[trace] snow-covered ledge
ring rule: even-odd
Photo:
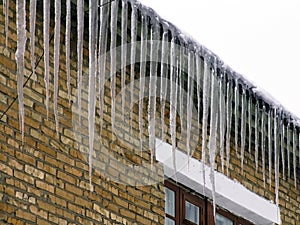
[[[242,217],[255,224],[264,225],[281,224],[280,213],[280,209],[275,204],[252,192],[238,182],[231,179],[220,173],[215,170],[216,190],[216,204],[228,210],[234,214]],[[203,180],[203,170],[201,161],[191,158],[190,158],[188,166],[188,159],[187,154],[183,153],[182,151],[176,150],[176,167],[177,171],[176,176],[177,181],[191,188],[197,192],[206,196],[212,198],[211,194],[212,186],[209,176],[211,168],[205,165],[205,186]],[[156,160],[164,165],[164,172],[167,177],[170,177],[175,179],[172,155],[172,149],[171,145],[158,139],[156,141]],[[206,190],[203,192],[204,185]]]

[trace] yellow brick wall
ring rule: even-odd
[[[76,41],[72,42],[71,65],[71,74],[72,100],[70,106],[67,97],[64,45],[61,49],[61,61],[59,77],[59,98],[58,102],[59,116],[59,132],[57,137],[53,112],[53,39],[51,45],[51,75],[49,115],[48,120],[46,114],[43,58],[38,65],[36,75],[32,77],[24,88],[25,100],[25,142],[22,144],[18,118],[18,104],[16,100],[0,123],[0,224],[164,224],[164,203],[163,172],[161,165],[155,163],[153,167],[153,173],[137,174],[132,170],[128,172],[117,163],[130,167],[139,166],[143,164],[149,164],[150,155],[149,151],[139,152],[137,104],[134,107],[133,128],[131,132],[128,125],[123,125],[117,116],[116,131],[112,134],[111,127],[109,82],[106,83],[104,116],[103,129],[101,138],[97,137],[95,143],[94,166],[92,180],[94,191],[90,191],[89,181],[87,119],[87,91],[84,91],[83,111],[82,124],[79,125],[76,107],[77,85],[77,69]],[[8,48],[5,47],[4,19],[2,3],[0,9],[0,113],[4,112],[17,95],[15,54],[16,44],[15,4],[10,0],[10,34]],[[274,187],[274,181],[270,189],[268,182],[264,188],[260,163],[259,173],[255,172],[254,154],[245,153],[244,174],[240,171],[240,157],[232,150],[229,172],[228,176],[239,181],[249,189],[270,200],[275,200]],[[299,190],[295,188],[292,179],[284,179],[280,173],[280,207],[283,224],[300,224],[300,201]],[[37,61],[43,53],[42,16],[40,11],[37,18],[36,55]],[[193,137],[194,141],[193,146],[197,146],[193,156],[200,159],[201,137]],[[29,51],[26,51],[26,78],[31,74],[31,68],[29,60]],[[145,102],[144,109],[144,139],[147,135],[147,106]],[[85,69],[87,70],[88,52],[85,48]],[[83,90],[87,90],[87,76],[85,72]],[[129,104],[127,104],[125,118],[129,117]],[[185,149],[185,144],[180,142],[178,147]],[[135,185],[151,181],[151,185]],[[118,75],[118,85],[117,92],[121,89]],[[99,125],[94,133],[99,134]],[[170,143],[170,134],[166,138]],[[165,115],[169,114],[167,106]],[[217,167],[220,172],[220,162]],[[100,122],[97,116],[96,121]],[[99,107],[97,113],[99,117]]]

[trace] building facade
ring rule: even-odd
[[[276,104],[244,78],[225,65],[214,53],[182,34],[176,27],[160,18],[156,13],[135,1],[36,1],[15,1],[0,1],[0,109],[1,113],[0,134],[0,224],[210,224],[300,224],[299,167],[299,121],[282,107]],[[22,42],[22,33],[26,28],[27,41]]]

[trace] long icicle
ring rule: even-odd
[[[191,153],[190,148],[191,131],[192,119],[192,110],[193,104],[194,82],[194,53],[193,53],[190,51],[189,50],[188,57],[188,88],[187,93],[188,91],[187,106],[187,133],[186,144],[188,159],[188,166]]]
[[[117,33],[117,28],[118,8],[118,1],[116,0],[111,3],[111,19],[110,23],[111,27],[111,33],[110,54],[110,78],[111,100],[111,127],[112,132],[114,132],[115,120],[115,105],[116,85],[116,65],[117,61],[116,56]]]
[[[37,4],[36,0],[30,0],[30,55],[31,65],[33,76],[35,76],[35,38],[36,20],[36,4]]]
[[[240,135],[241,141],[241,170],[243,175],[244,167],[244,157],[245,145],[246,129],[245,125],[246,121],[245,109],[245,105],[246,99],[245,101],[246,96],[245,91],[243,88],[241,99],[241,108],[242,106],[241,113],[241,137]]]
[[[235,111],[235,147],[236,153],[237,155],[238,143],[238,129],[239,117],[238,113],[239,109],[238,110],[239,106],[239,98],[238,94],[239,95],[238,81],[236,78],[235,83],[235,109],[234,107]]]
[[[133,118],[133,114],[134,94],[134,84],[136,56],[136,49],[137,43],[136,45],[137,31],[137,12],[136,5],[133,4],[132,6],[131,17],[131,41],[130,60],[130,65],[131,63],[130,70],[130,125],[130,131],[132,134],[132,130],[133,126],[132,124]]]
[[[175,88],[176,76],[176,57],[175,46],[175,42],[174,37],[171,41],[171,47],[170,52],[171,50],[170,57],[170,95],[170,120],[169,118],[170,126],[171,137],[172,149],[172,157],[174,170],[175,180],[177,180],[176,173],[177,173],[176,158],[176,114],[177,102],[176,97],[177,97]]]
[[[162,38],[162,44],[161,63],[161,71],[160,75],[161,77],[160,88],[160,92],[161,112],[161,136],[162,140],[164,140],[164,136],[165,120],[165,108],[167,89],[167,70],[168,54],[167,55],[168,47],[168,32],[166,28],[164,28],[164,30]]]
[[[215,219],[216,217],[216,205],[215,186],[215,173],[214,175],[215,166],[216,148],[217,148],[216,144],[217,134],[217,126],[218,118],[217,107],[218,109],[217,100],[218,96],[214,93],[218,93],[217,90],[217,84],[216,80],[215,75],[211,74],[212,78],[211,79],[211,92],[210,99],[211,97],[210,118],[210,130],[209,147],[209,151],[210,171],[210,179],[212,186],[212,190],[213,210],[213,214]],[[214,73],[216,73],[216,68],[214,68]]]
[[[201,128],[200,114],[201,110],[201,92],[202,94],[201,85],[201,59],[199,54],[199,49],[198,49],[196,57],[196,72],[197,90],[197,111],[198,115],[197,117],[198,121],[197,121],[198,126],[198,130],[202,129]]]
[[[287,167],[288,178],[290,178],[290,148],[289,150],[290,144],[290,121],[287,126],[287,132],[286,130],[287,134],[287,141],[286,145],[287,151],[287,163],[288,165],[287,164],[288,169]]]
[[[150,75],[149,90],[148,111],[148,118],[149,146],[151,154],[151,165],[153,165],[154,154],[155,150],[155,129],[156,123],[155,119],[156,105],[156,100],[157,92],[156,94],[157,84],[157,66],[158,44],[158,25],[156,19],[154,18],[152,22],[151,20],[152,25],[151,30],[151,39],[150,60]]]
[[[94,133],[95,119],[96,97],[96,59],[95,54],[96,56],[96,24],[97,0],[89,0],[89,81],[88,104],[88,124],[89,130],[89,174],[90,190],[92,190],[92,158],[94,150]]]
[[[280,122],[281,132],[280,130],[281,134],[281,151],[282,167],[282,172],[284,181],[286,179],[285,174],[286,170],[285,172],[285,145],[284,147],[285,139],[285,127],[283,122],[283,118],[282,109],[281,112],[281,118]]]
[[[47,118],[48,120],[49,112],[49,42],[50,22],[50,0],[44,0],[43,3],[43,29],[44,49],[44,78],[46,93],[46,97],[45,102],[47,114]]]
[[[66,65],[67,81],[68,99],[70,105],[71,99],[71,91],[70,82],[71,78],[70,73],[70,43],[71,25],[71,0],[67,0],[66,5],[66,26],[65,39],[66,57]]]
[[[24,119],[25,121],[24,102],[23,84],[24,76],[24,61],[26,42],[26,1],[24,0],[17,0],[16,6],[17,8],[16,17],[17,15],[17,49],[15,55],[16,60],[17,64],[17,88],[19,104],[19,118],[20,126],[22,137],[22,144],[24,141]]]
[[[9,7],[10,3],[9,5],[10,0],[3,0],[3,9],[5,17],[5,30],[6,38],[5,37],[6,48],[8,45],[9,29]]]
[[[78,106],[79,122],[81,122],[81,98],[82,92],[81,94],[82,86],[82,76],[83,56],[83,45],[84,25],[84,1],[82,0],[77,0],[77,80],[78,102]]]
[[[257,100],[256,99],[255,110],[255,163],[256,173],[258,170],[258,156],[259,140],[259,135],[258,118],[258,111],[259,105]]]
[[[274,116],[274,165],[275,171],[274,169],[275,175],[275,202],[278,207],[279,205],[279,161],[278,140],[278,135],[277,131],[278,125],[278,117],[277,110],[275,107]]]
[[[54,114],[55,118],[56,130],[57,135],[58,135],[59,129],[59,125],[58,110],[57,106],[58,102],[58,82],[60,59],[60,39],[61,19],[61,1],[59,0],[55,0],[55,18],[54,37],[54,107]]]
[[[262,170],[264,186],[265,188],[265,131],[264,133],[265,128],[265,124],[264,120],[265,116],[265,105],[263,105],[261,120],[261,138],[262,146],[261,144],[262,154]]]
[[[139,92],[139,100],[140,98],[139,107],[139,127],[140,145],[140,150],[142,153],[143,147],[143,111],[144,97],[145,81],[146,67],[147,47],[147,21],[147,17],[144,15],[142,15],[141,35],[141,47],[140,62],[141,60],[140,73]]]
[[[227,97],[226,102],[226,165],[227,175],[229,175],[229,171],[230,155],[230,141],[231,133],[231,129],[232,111],[231,113],[232,105],[231,86],[229,81],[228,80],[226,87],[226,93]]]
[[[99,32],[99,36],[98,61],[99,81],[99,111],[100,127],[100,131],[99,133],[101,134],[103,125],[103,121],[104,101],[104,96],[105,80],[106,64],[106,60],[107,36],[108,30],[107,32],[108,27],[107,26],[109,13],[108,12],[108,4],[104,5],[106,2],[106,0],[101,0],[100,14],[100,18],[99,23],[100,21]]]
[[[122,1],[121,27],[121,83],[122,103],[122,121],[124,121],[124,117],[125,103],[126,99],[125,98],[126,94],[125,89],[126,73],[127,53],[127,33],[128,9],[128,5],[126,1]]]
[[[272,120],[272,114],[271,109],[269,109],[268,118],[268,161],[269,177],[269,184],[271,189],[272,181],[272,126],[271,128],[272,123],[271,118]]]
[[[293,146],[293,171],[294,185],[296,189],[297,186],[297,175],[296,171],[297,167],[296,162],[296,139],[295,134],[296,136],[296,129],[294,125],[293,130],[293,138],[292,136],[293,140],[292,138]]]
[[[225,126],[225,98],[223,92],[223,86],[224,82],[221,78],[219,81],[219,96],[220,94],[219,101],[219,116],[220,134],[220,151],[221,165],[222,173],[224,173],[224,167],[225,163],[224,158],[224,144]]]
[[[248,103],[248,130],[249,131],[248,138],[248,151],[251,155],[251,149],[252,145],[251,147],[252,139],[252,100],[251,96],[249,96]]]

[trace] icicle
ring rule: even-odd
[[[167,69],[168,57],[167,53],[168,49],[168,33],[167,29],[164,28],[164,30],[162,38],[162,45],[161,64],[161,74],[160,72],[161,78],[161,87],[160,91],[161,111],[161,124],[162,128],[161,131],[162,133],[161,137],[163,141],[164,140],[164,136],[165,118],[165,106],[167,90]]]
[[[106,63],[106,59],[107,39],[107,32],[108,34],[107,28],[108,16],[109,14],[108,9],[108,5],[104,5],[106,2],[106,0],[102,0],[101,2],[100,13],[100,19],[99,38],[98,61],[99,81],[99,109],[100,129],[100,135],[102,131],[103,121],[104,95],[105,81]]]
[[[199,55],[198,56],[199,52],[197,52],[198,54],[196,56],[196,72],[197,88],[197,104],[198,118],[197,116],[198,122],[198,129],[200,130],[201,123],[200,122],[201,103],[201,91],[202,93],[201,86],[201,59]]]
[[[208,103],[209,98],[210,70],[208,66],[208,59],[205,58],[204,63],[204,68],[203,95],[203,109],[202,128],[202,164],[203,180],[204,184],[203,193],[205,190],[205,169],[207,145],[206,143],[207,139],[208,113],[209,105],[209,101]]]
[[[259,144],[259,140],[258,133],[259,135],[258,120],[258,109],[259,107],[258,100],[256,100],[255,109],[255,163],[256,173],[258,170],[258,152]]]
[[[265,186],[265,131],[264,133],[265,124],[264,120],[265,114],[265,105],[263,105],[263,107],[261,119],[261,135],[262,143],[261,147],[262,151],[262,170],[263,176],[264,188]]]
[[[71,95],[70,78],[71,80],[70,73],[70,43],[71,25],[71,0],[67,0],[66,5],[66,29],[65,36],[66,60],[66,64],[67,82],[67,86],[69,103],[70,105],[71,99]]]
[[[217,126],[218,118],[217,107],[218,109],[217,102],[217,96],[215,96],[215,93],[217,93],[217,87],[214,75],[211,76],[213,76],[211,80],[211,96],[210,94],[211,100],[211,105],[210,110],[211,108],[210,115],[210,131],[209,146],[209,150],[210,170],[210,179],[212,186],[212,192],[213,208],[214,218],[215,218],[216,211],[216,207],[215,186],[215,176],[214,172],[215,166],[216,148],[217,148],[216,144],[217,132]],[[213,71],[216,72],[216,70]]]
[[[248,140],[248,151],[251,155],[251,150],[252,134],[252,100],[251,96],[249,96],[248,103],[248,129],[249,133]]]
[[[176,163],[176,117],[177,103],[177,99],[176,101],[177,94],[175,89],[176,75],[176,56],[174,39],[172,39],[171,44],[170,66],[170,74],[171,78],[170,85],[170,127],[171,136],[172,150],[172,155],[173,163],[175,178],[176,179],[177,168]]]
[[[36,0],[31,0],[30,3],[30,55],[31,65],[33,76],[35,76],[35,35],[36,17]]]
[[[296,141],[295,137],[296,133],[296,129],[294,125],[293,130],[293,138],[292,136],[293,140],[292,139],[293,147],[293,169],[294,181],[294,185],[296,189],[297,186],[297,181],[296,168],[297,170],[296,161]]]
[[[6,48],[8,45],[9,29],[9,1],[11,0],[3,0],[3,12],[5,16],[5,29],[6,39],[5,38],[6,42],[5,40],[6,44]]]
[[[238,89],[238,81],[236,78],[235,83],[235,149],[237,154],[238,144],[238,127],[239,119],[238,114],[239,99],[238,94],[239,96]]]
[[[131,123],[130,130],[132,134],[132,123],[133,113],[134,93],[134,83],[136,56],[136,48],[137,28],[137,12],[136,5],[132,5],[131,18],[131,43],[130,62],[131,65],[130,70],[130,114],[130,125]]]
[[[140,74],[139,93],[139,100],[140,98],[139,107],[139,127],[140,145],[140,149],[142,153],[142,147],[143,141],[142,136],[143,138],[143,105],[145,82],[146,65],[147,49],[147,17],[143,15],[142,16],[141,35],[141,47],[140,62],[141,60],[140,69]]]
[[[49,30],[50,24],[50,1],[48,0],[44,0],[43,3],[43,22],[44,50],[44,77],[46,93],[46,98],[45,102],[47,114],[47,118],[48,120],[49,112],[49,38],[50,28]]]
[[[278,135],[277,130],[277,121],[278,119],[277,110],[275,107],[274,118],[274,165],[275,171],[274,169],[275,175],[275,201],[277,206],[279,206],[279,160],[277,140]]]
[[[122,5],[121,24],[121,82],[122,102],[122,121],[124,121],[124,117],[125,101],[126,101],[125,97],[126,95],[125,90],[126,70],[126,64],[127,58],[126,60],[127,54],[127,33],[128,9],[128,5],[126,1],[122,1]]]
[[[287,172],[288,174],[288,178],[290,178],[290,151],[289,146],[290,148],[290,123],[288,123],[287,128],[287,143],[286,147],[287,151],[288,170]]]
[[[224,81],[220,79],[219,82],[219,92],[220,96],[219,103],[219,111],[220,135],[220,151],[221,165],[222,171],[224,174],[224,163],[225,165],[224,158],[224,143],[225,125],[225,104],[223,90],[223,83]]]
[[[271,120],[272,116],[271,114],[271,110],[270,108],[268,115],[268,159],[269,175],[269,181],[270,187],[271,189],[272,181],[272,135]]]
[[[156,107],[156,103],[157,75],[157,66],[158,44],[158,25],[155,20],[150,22],[152,22],[151,35],[151,39],[150,60],[150,74],[149,91],[148,112],[148,120],[149,126],[148,124],[149,140],[149,146],[151,153],[151,165],[153,164],[153,160],[155,148],[155,128],[156,124],[155,117]]]
[[[285,126],[284,126],[282,114],[281,113],[280,127],[281,125],[281,152],[282,166],[282,170],[283,178],[286,179],[285,174],[285,149],[284,145],[285,139],[284,140],[285,136]],[[282,111],[280,112],[282,113]]]
[[[55,0],[55,18],[54,37],[54,112],[56,127],[56,132],[58,136],[59,128],[58,110],[57,108],[58,88],[58,76],[59,68],[60,62],[59,64],[60,56],[60,39],[61,19],[61,1],[59,0]]]
[[[227,175],[229,174],[229,170],[230,154],[230,146],[231,128],[232,114],[231,110],[232,108],[232,104],[231,87],[230,82],[227,82],[226,93],[227,97],[226,102],[226,139],[226,161]]]
[[[187,55],[186,51],[187,49],[185,45],[186,45],[186,43],[182,41],[182,43],[180,43],[182,47],[180,48],[179,65],[179,86],[181,87],[179,91],[179,107],[180,121],[181,127],[184,127],[184,123],[186,122],[184,119],[183,115],[185,115],[184,110],[184,106],[183,106],[185,101],[184,96],[184,80],[186,69],[185,60],[185,56]]]
[[[245,145],[246,129],[245,124],[246,120],[245,109],[245,101],[246,96],[244,88],[243,90],[241,100],[241,105],[242,109],[241,114],[241,137],[240,135],[241,141],[241,170],[243,174],[244,164],[244,157]]]
[[[81,99],[82,81],[82,76],[83,56],[83,45],[84,25],[84,1],[82,0],[77,0],[77,78],[78,98],[78,107],[79,121],[81,121]]]
[[[25,119],[23,90],[24,70],[24,59],[26,43],[26,1],[24,0],[17,0],[16,4],[17,10],[16,14],[17,18],[17,49],[15,55],[17,66],[17,88],[19,104],[19,117],[20,127],[22,135],[22,142],[24,142],[24,119]]]
[[[191,128],[192,118],[193,97],[194,89],[194,60],[193,53],[190,51],[189,50],[188,57],[188,90],[187,103],[187,133],[186,144],[188,159],[188,161],[189,163],[190,153],[191,155],[190,148]]]
[[[96,60],[95,56],[96,50],[96,24],[97,0],[89,0],[89,81],[88,104],[88,124],[89,130],[89,177],[90,187],[92,191],[92,157],[94,150],[94,130],[95,118],[96,96],[96,75],[95,64]]]

